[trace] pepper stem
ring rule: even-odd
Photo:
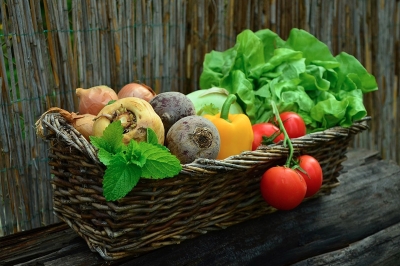
[[[221,111],[220,118],[224,119],[228,121],[229,112],[231,105],[235,102],[237,98],[236,95],[232,94],[230,94],[226,99],[223,105],[222,106]]]
[[[293,156],[293,146],[287,133],[285,129],[282,121],[279,115],[279,112],[276,105],[274,101],[271,101],[273,112],[279,125],[280,130],[284,135],[284,146],[287,144],[289,148],[289,156],[285,164],[285,166],[290,168],[290,166]]]

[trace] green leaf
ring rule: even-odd
[[[104,149],[99,149],[98,154],[97,154],[99,159],[104,165],[108,166],[110,163],[112,159],[115,154],[111,153]]]
[[[284,41],[275,33],[267,29],[261,30],[254,33],[249,30],[245,30],[238,35],[234,46],[222,52],[213,51],[206,55],[200,80],[200,87],[205,90],[213,85],[225,88],[238,97],[237,102],[248,116],[253,124],[266,121],[272,117],[271,100],[275,102],[279,111],[294,111],[301,115],[306,123],[308,132],[325,129],[337,125],[347,126],[366,115],[365,108],[363,104],[363,94],[377,89],[377,84],[375,79],[361,64],[356,58],[343,52],[334,58],[328,46],[306,31],[294,28],[290,32],[288,39]]]
[[[347,100],[340,101],[331,98],[324,101],[320,101],[312,108],[310,113],[312,118],[317,121],[321,123],[322,128],[329,128],[339,124],[342,119],[344,119],[346,114],[346,110],[349,104]]]
[[[229,74],[234,65],[237,52],[236,51],[235,47],[227,50],[223,52],[213,51],[205,55],[203,66],[203,71],[200,77],[200,88],[207,89],[213,87],[219,87],[221,79],[225,76]]]
[[[234,68],[240,70],[247,76],[251,73],[251,71],[259,66],[263,65],[265,63],[264,56],[264,46],[260,38],[255,35],[255,33],[250,30],[245,30],[239,33],[237,37],[237,41],[235,47],[237,51]]]
[[[330,86],[330,82],[324,78],[325,69],[321,67],[313,65],[308,65],[305,73],[301,73],[301,77],[302,81],[300,84],[301,85],[308,91],[313,90],[320,90],[325,91],[329,90]]]
[[[110,160],[114,154],[114,153],[111,148],[107,141],[101,137],[90,136],[90,141],[93,146],[99,149],[97,154],[99,159],[104,165],[108,165]]]
[[[134,140],[131,140],[127,146],[126,152],[124,154],[127,161],[134,164],[138,165],[139,167],[143,167],[143,166],[146,162],[146,158],[141,151],[139,143]]]
[[[158,144],[158,138],[156,134],[153,129],[149,128],[147,128],[147,143],[156,144]]]
[[[162,178],[174,176],[180,172],[182,167],[177,157],[171,154],[168,148],[158,143],[158,139],[156,134],[151,128],[147,128],[147,142],[137,142],[132,139],[126,146],[123,141],[123,135],[124,131],[120,121],[118,120],[107,126],[101,137],[91,137],[92,144],[99,149],[98,154],[98,158],[106,167],[105,173],[103,179],[103,194],[108,201],[118,200],[123,197],[136,186],[141,177],[154,178]]]
[[[124,130],[120,120],[118,120],[111,123],[107,126],[103,132],[103,135],[100,137],[91,136],[90,139],[92,144],[99,149],[103,149],[108,152],[112,154],[116,154],[124,149],[124,145],[122,141],[123,137],[123,130]]]
[[[99,149],[110,150],[110,146],[106,140],[101,137],[91,136],[89,136],[91,144],[97,148]]]
[[[347,76],[348,78],[350,73],[354,75],[351,76],[353,80],[356,74],[358,77],[361,83],[363,93],[371,92],[378,89],[375,77],[367,72],[367,71],[362,65],[355,57],[344,52],[335,57],[340,64],[338,74],[339,72],[339,77],[338,86],[341,86]]]
[[[290,32],[287,40],[284,47],[298,51],[302,52],[303,56],[306,60],[306,65],[310,65],[310,62],[317,61],[317,62],[324,61],[329,61],[331,62],[336,61],[335,57],[332,55],[327,45],[317,39],[316,37],[304,30],[293,28]]]
[[[327,69],[332,69],[340,67],[340,63],[338,61],[334,61],[314,60],[315,61],[311,61],[311,64],[318,66],[324,67],[322,68],[329,70]]]
[[[106,166],[110,164],[110,162],[114,155],[122,151],[126,148],[122,141],[123,135],[123,128],[119,120],[109,124],[105,129],[101,137],[90,136],[90,138],[92,145],[99,149],[98,153],[98,157],[101,162]]]
[[[272,70],[283,64],[287,64],[288,62],[301,60],[302,58],[302,53],[300,52],[285,48],[279,48],[274,51],[274,55],[262,68],[262,72],[267,72]]]
[[[137,165],[131,163],[124,158],[121,153],[113,157],[110,164],[107,168],[104,175],[103,180],[103,194],[107,201],[112,201],[117,200],[123,197],[132,190],[132,189],[138,182],[140,178],[142,173],[141,168]]]
[[[280,47],[284,47],[283,46],[286,42],[280,38],[277,34],[272,31],[268,29],[263,29],[256,32],[255,33],[255,34],[261,41],[263,45],[264,49],[264,61],[266,62],[270,60],[270,59],[274,54],[274,50]]]
[[[243,72],[239,70],[235,70],[237,71],[232,71],[230,75],[226,79],[222,80],[222,87],[230,87],[230,93],[238,95],[237,101],[245,112],[251,121],[254,121],[256,112],[255,97],[252,83],[248,80]]]
[[[182,169],[180,162],[175,156],[171,155],[168,149],[161,148],[144,142],[139,143],[141,152],[146,159],[146,163],[144,165],[142,169],[142,177],[149,178],[155,178],[155,179],[159,178],[172,177],[178,174]]]
[[[367,112],[363,103],[363,102],[362,98],[354,97],[348,96],[350,97],[345,98],[345,99],[348,103],[348,105],[346,111],[345,119],[344,119],[340,122],[340,126],[345,127],[349,127],[352,125],[353,121],[356,121],[361,119],[367,115]]]
[[[102,136],[105,141],[107,141],[110,146],[111,150],[113,150],[115,154],[116,153],[120,151],[124,146],[122,141],[123,137],[123,133],[124,129],[122,125],[120,119],[109,124],[105,129]]]

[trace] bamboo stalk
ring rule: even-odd
[[[143,24],[145,21],[142,15],[142,1],[138,0],[136,4],[135,9],[135,23],[137,23],[137,25],[135,28],[135,48],[137,63],[136,67],[137,75],[137,79],[143,82],[144,73],[143,70],[144,70],[143,65],[144,65],[143,60],[144,51],[143,53],[143,48],[144,37],[143,39],[144,26]]]

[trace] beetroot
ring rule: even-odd
[[[185,94],[178,92],[174,92],[163,92],[157,95],[153,98],[149,102],[152,106],[154,110],[160,117],[163,123],[166,135],[173,124],[182,118],[188,116],[195,115],[195,108],[192,102]]]
[[[219,153],[220,145],[220,136],[217,129],[213,123],[204,117],[194,115],[185,117],[177,121],[169,130],[166,137],[166,146],[181,162],[183,164],[191,163],[197,158],[202,158],[215,159]]]

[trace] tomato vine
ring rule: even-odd
[[[294,149],[291,141],[280,117],[278,109],[275,102],[272,99],[271,102],[272,109],[278,123],[280,131],[282,132],[284,136],[283,144],[284,148],[287,144],[289,151],[289,155],[285,164],[286,167],[291,168],[291,165],[293,157]]]

